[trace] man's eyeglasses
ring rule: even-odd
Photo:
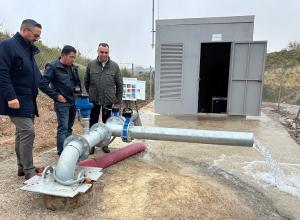
[[[38,34],[34,34],[32,30],[28,29],[33,35],[36,39],[40,39],[40,35]]]
[[[108,52],[104,51],[100,51],[101,54],[108,54]]]

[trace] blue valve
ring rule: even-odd
[[[129,125],[131,121],[131,117],[125,117],[125,121],[123,126],[122,135],[122,141],[125,142],[129,142],[128,135],[128,131]]]
[[[88,96],[82,96],[78,97],[75,101],[75,104],[77,109],[80,113],[82,118],[89,118],[91,109],[93,108],[93,104],[89,102],[89,100]]]
[[[128,135],[128,129],[131,122],[132,114],[133,113],[132,109],[128,108],[124,108],[122,114],[123,117],[125,117],[125,121],[123,127],[122,134],[122,138],[123,142],[130,142]]]
[[[119,109],[118,108],[114,108],[113,106],[112,110],[113,116],[119,116]]]

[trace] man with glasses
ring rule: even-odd
[[[123,91],[123,81],[118,64],[111,60],[109,56],[109,45],[106,43],[100,43],[98,47],[98,57],[94,60],[89,63],[86,69],[85,80],[84,78],[85,87],[89,95],[90,101],[93,102],[94,106],[91,111],[90,118],[90,127],[99,121],[100,110],[102,114],[102,122],[106,124],[106,120],[111,116],[111,111],[112,107],[120,108],[121,106]],[[104,153],[109,153],[110,149],[105,145],[102,149]],[[95,148],[92,148],[91,153],[93,155]]]
[[[25,179],[29,179],[36,174],[35,168],[33,164],[33,144],[35,136],[34,125],[34,119],[38,114],[36,99],[38,92],[38,88],[41,77],[41,74],[34,58],[37,53],[39,53],[39,49],[33,43],[40,38],[42,26],[32,19],[27,19],[22,22],[20,29],[13,37],[0,43],[0,115],[8,115],[16,128],[15,149],[17,157],[18,173],[17,171],[18,176],[25,176]]]

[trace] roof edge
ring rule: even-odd
[[[163,25],[161,26],[168,25],[196,25],[201,24],[228,23],[254,23],[255,16],[253,15],[248,15],[246,16],[239,16],[219,17],[215,17],[197,18],[193,18],[173,19],[166,19],[156,20],[156,25]]]

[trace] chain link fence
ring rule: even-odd
[[[132,63],[120,63],[121,72],[123,76],[123,77],[136,78],[139,80],[147,82],[146,83],[146,92],[145,90],[146,101],[150,101],[154,99],[155,95],[154,94],[155,89],[154,86],[154,80],[155,72],[154,68],[150,65],[144,65]]]
[[[59,58],[61,53],[61,48],[57,47],[58,48],[50,48],[46,46],[40,41],[36,43],[36,46],[40,49],[40,53],[35,57],[37,64],[42,73],[43,73],[44,70],[46,65],[49,63],[51,63]],[[75,62],[78,67],[80,78],[83,83],[85,69],[90,59],[87,58],[81,55],[80,51],[78,51],[78,55]]]
[[[119,63],[120,69],[121,69],[121,73],[123,77],[137,78],[138,80],[146,81],[146,101],[154,99],[154,68],[150,65],[140,65],[133,63]],[[45,68],[46,64],[50,63],[57,59],[60,56],[61,50],[60,48],[49,48],[45,46],[40,42],[37,42],[37,46],[38,46],[41,52],[36,56],[36,60],[37,64],[42,73]],[[84,80],[85,69],[87,65],[90,60],[80,55],[80,51],[75,61],[78,68],[80,77],[82,84]]]
[[[146,81],[146,101],[152,100],[154,97],[154,68],[150,65],[141,65],[133,63],[119,63],[120,69],[121,69],[121,73],[123,77],[137,78],[138,80]],[[36,45],[40,48],[40,53],[36,57],[36,61],[42,73],[44,70],[46,65],[54,61],[59,57],[61,52],[61,48],[50,48],[42,44],[42,42],[37,42]],[[84,57],[78,51],[78,55],[75,62],[78,67],[80,77],[82,84],[84,80],[85,69],[90,59]]]
[[[123,77],[130,77],[139,79],[146,82],[146,100],[152,100],[154,97],[154,68],[150,65],[146,65],[142,64],[142,65],[134,63],[119,63],[119,64]],[[37,55],[35,57],[37,64],[43,74],[45,67],[48,63],[51,63],[57,59],[58,59],[61,53],[61,48],[57,47],[53,48],[48,47],[43,44],[41,40],[35,43],[40,50],[40,53]],[[87,65],[91,60],[82,55],[78,50],[78,55],[75,62],[78,67],[80,77],[82,84],[84,80],[85,70]],[[8,38],[13,36],[11,34],[7,33],[1,29],[1,22],[0,24],[0,41]]]
[[[269,70],[265,72],[264,89],[263,96],[263,100],[266,101],[278,103],[278,111],[280,108],[280,104],[285,103],[297,105],[300,105],[300,66],[290,65],[286,65],[278,68]]]

